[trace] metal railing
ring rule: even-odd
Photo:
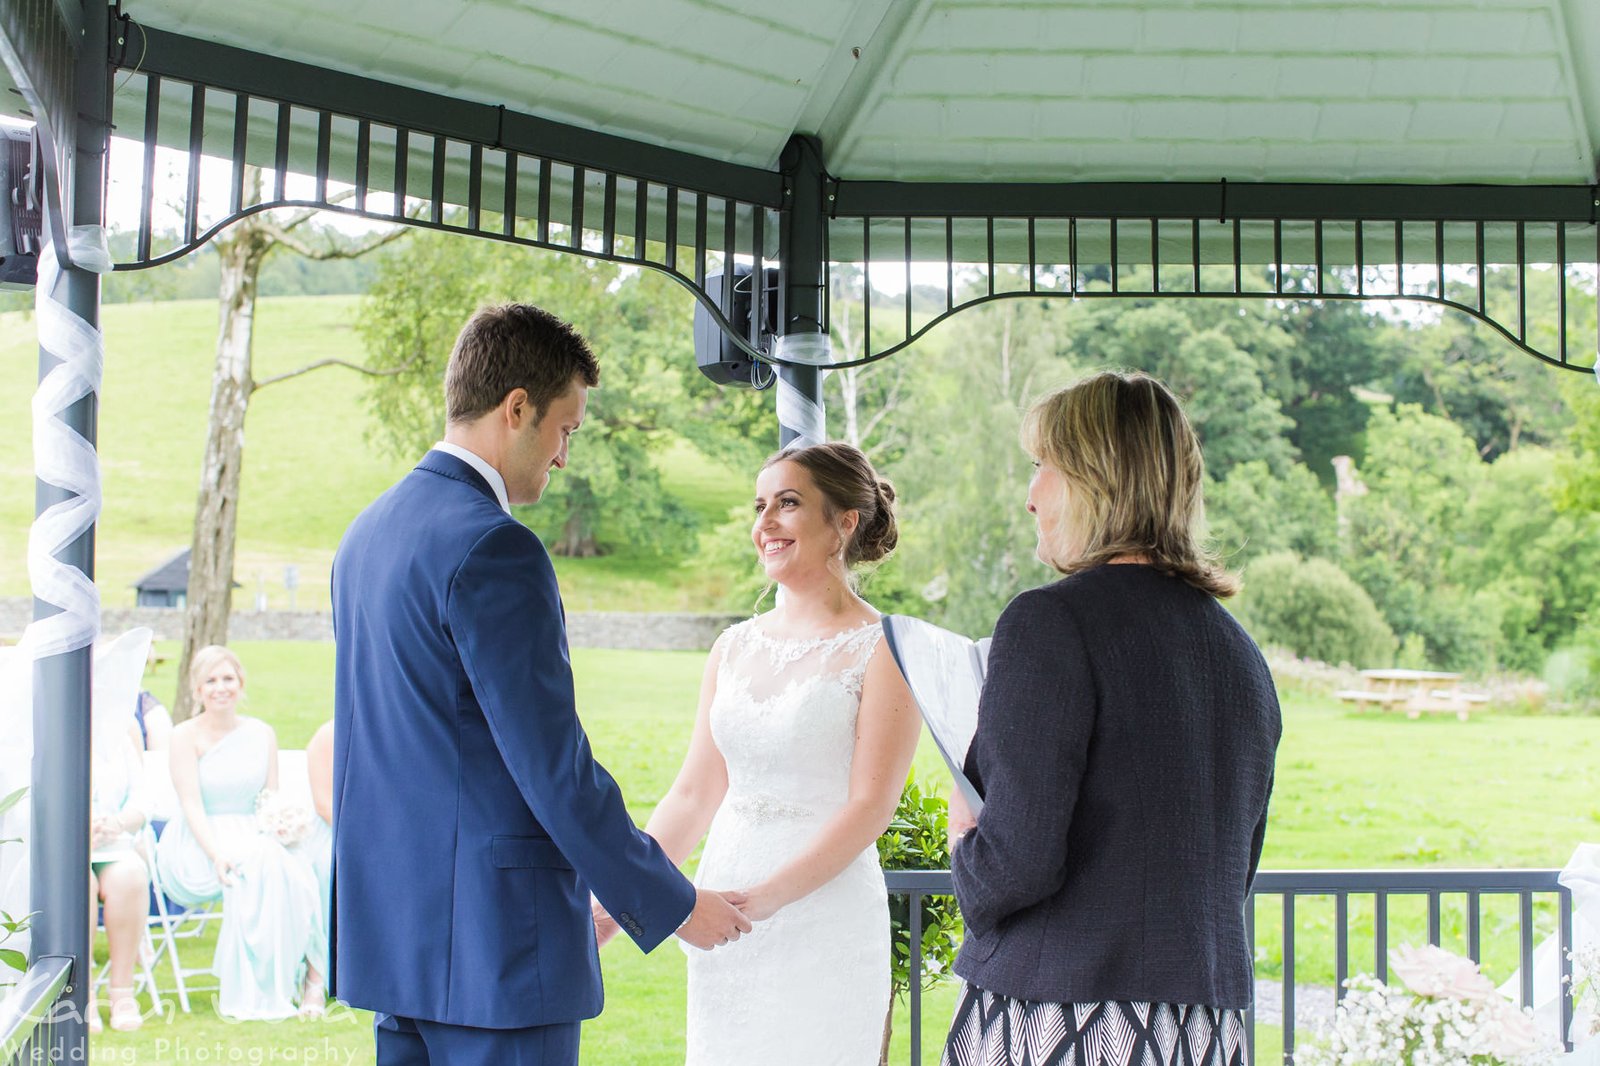
[[[1341,998],[1352,967],[1351,938],[1369,939],[1371,954],[1356,953],[1358,973],[1370,957],[1373,975],[1387,982],[1392,927],[1405,924],[1393,914],[1395,898],[1422,903],[1426,942],[1440,946],[1444,938],[1446,916],[1461,920],[1466,954],[1480,964],[1491,949],[1501,959],[1509,957],[1496,925],[1485,940],[1485,898],[1506,901],[1514,906],[1517,941],[1515,954],[1521,1006],[1533,1006],[1535,954],[1540,916],[1547,919],[1553,903],[1561,1007],[1560,1032],[1564,1048],[1573,1013],[1570,988],[1573,921],[1571,892],[1559,884],[1557,870],[1306,871],[1261,871],[1245,916],[1258,968],[1263,958],[1256,912],[1276,897],[1281,921],[1275,924],[1281,961],[1283,1062],[1292,1063],[1296,1041],[1296,934],[1305,919],[1315,919],[1317,908],[1296,903],[1315,901],[1332,908],[1332,978],[1335,996]],[[930,895],[953,894],[949,871],[885,871],[889,893],[910,896],[910,973],[922,974],[921,899]],[[921,982],[914,979],[909,994],[910,1063],[921,1063]],[[1256,1060],[1255,1019],[1246,1017],[1252,1062]]]
[[[52,956],[36,960],[0,1002],[0,1066],[51,1061],[57,1005],[70,990],[72,959]]]

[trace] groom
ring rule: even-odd
[[[707,950],[752,928],[736,907],[743,899],[693,888],[654,841],[634,828],[613,778],[595,762],[575,711],[563,611],[551,562],[539,540],[509,514],[510,503],[536,503],[555,469],[563,468],[599,372],[592,352],[574,328],[537,307],[516,304],[480,310],[460,332],[445,374],[447,432],[414,470],[367,508],[350,526],[335,556],[332,586],[336,655],[332,992],[352,1006],[374,1011],[378,1066],[575,1066],[580,1021],[600,1013],[603,998],[589,892],[647,952],[673,934]]]

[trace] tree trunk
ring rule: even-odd
[[[891,995],[891,1001],[885,1017],[880,1048],[879,1066],[887,1066],[893,1027],[894,1007],[894,1001]]]
[[[570,513],[564,524],[554,554],[569,558],[593,558],[601,554],[598,542],[593,531],[580,513]]]
[[[194,652],[205,645],[226,643],[234,572],[234,555],[246,412],[254,386],[251,369],[253,332],[259,270],[272,241],[251,216],[237,223],[229,233],[214,242],[220,258],[219,327],[206,445],[200,478],[190,562],[183,646],[177,669],[179,683],[173,713],[174,721],[183,721],[194,712],[187,674]]]

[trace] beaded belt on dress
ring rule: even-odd
[[[732,811],[753,821],[762,822],[788,818],[799,818],[811,816],[814,812],[809,808],[789,803],[772,796],[764,794],[740,795],[729,798],[727,802]]]

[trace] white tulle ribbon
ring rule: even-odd
[[[776,415],[781,426],[797,434],[788,447],[799,447],[819,444],[825,441],[825,413],[819,397],[813,397],[799,391],[780,369],[776,386]],[[825,367],[831,360],[831,338],[825,333],[796,333],[775,338],[772,354],[778,359]]]
[[[36,517],[29,536],[28,565],[32,592],[38,599],[61,609],[58,613],[28,625],[22,640],[30,658],[36,660],[90,646],[99,630],[99,597],[92,580],[77,568],[63,563],[55,556],[94,526],[101,508],[100,473],[94,446],[61,418],[74,403],[100,392],[104,359],[103,337],[98,328],[71,310],[54,295],[61,271],[54,247],[46,244],[39,257],[36,297],[36,320],[40,349],[59,361],[42,379],[32,401],[35,477],[72,494]],[[68,256],[77,267],[102,274],[112,268],[103,227],[95,226],[72,227],[68,240]]]

